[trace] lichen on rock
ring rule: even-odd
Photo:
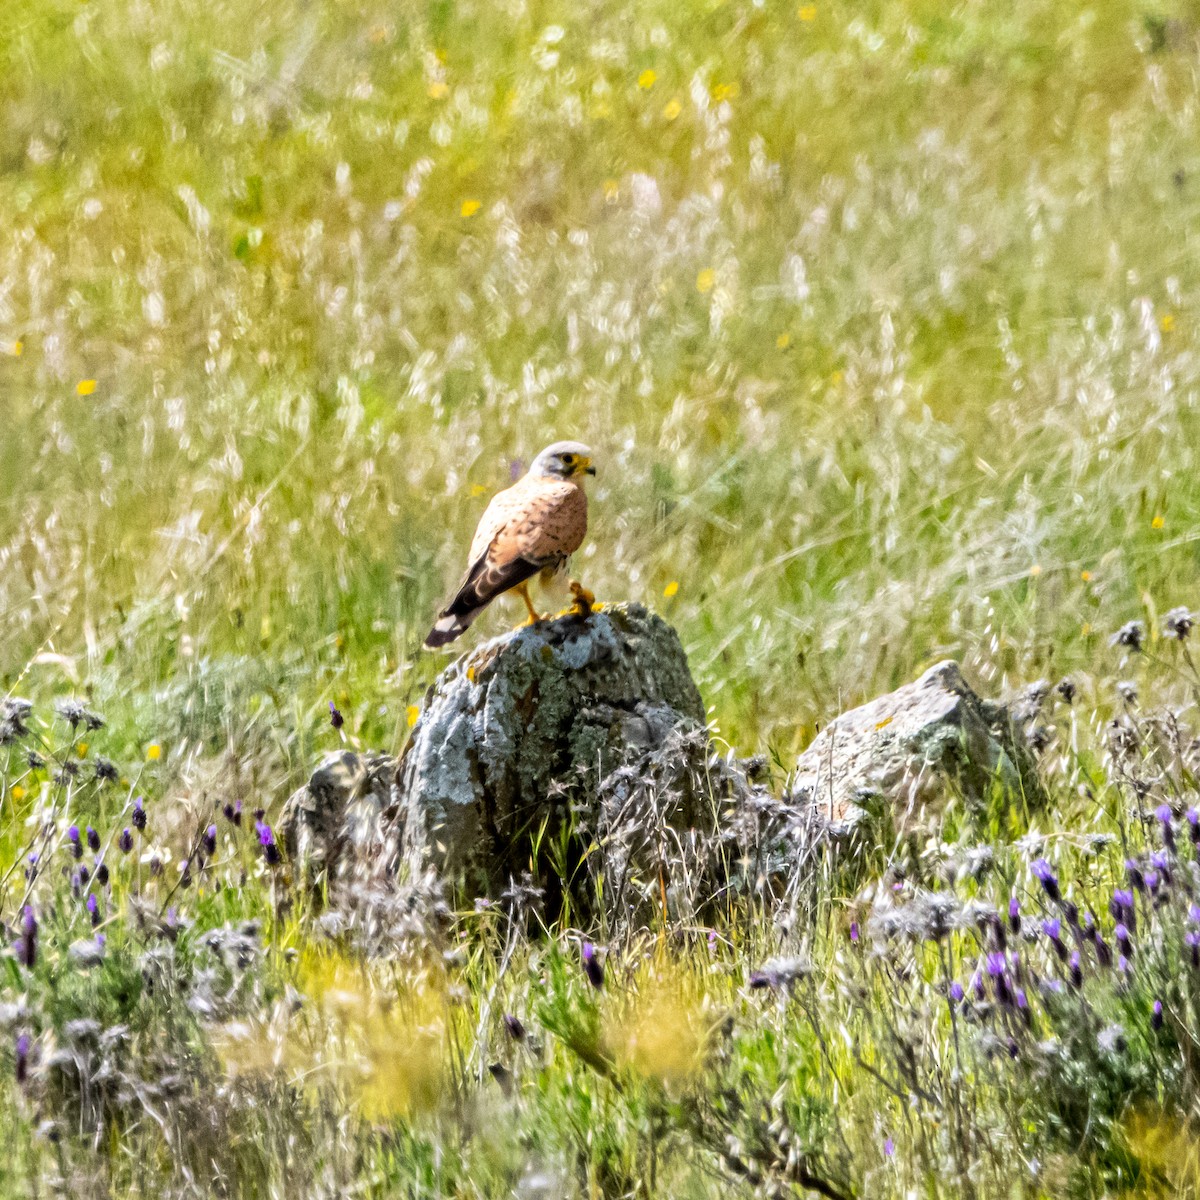
[[[789,790],[792,805],[818,812],[831,825],[855,826],[867,813],[886,813],[899,828],[940,812],[950,794],[961,795],[970,806],[982,805],[998,790],[1011,799],[1034,800],[1042,794],[1032,756],[1020,726],[1004,705],[980,698],[966,682],[957,663],[947,660],[927,669],[917,680],[838,717],[827,726],[798,759]]]
[[[405,859],[414,867],[429,863],[450,874],[472,876],[478,885],[499,882],[528,864],[531,845],[564,828],[573,806],[586,808],[595,798],[600,781],[632,758],[662,744],[679,727],[702,729],[705,713],[676,632],[664,621],[638,604],[620,604],[583,616],[570,614],[522,628],[477,647],[444,671],[429,690],[423,711],[402,756],[399,773]]]

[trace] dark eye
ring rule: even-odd
[[[562,459],[564,465],[571,466],[575,461],[575,456],[571,454],[563,454]]]

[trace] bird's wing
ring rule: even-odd
[[[587,501],[582,489],[567,480],[523,480],[495,496],[480,521],[471,547],[470,566],[454,598],[443,612],[450,614],[481,608],[497,596],[527,580],[547,565],[562,562],[581,544],[587,527]]]

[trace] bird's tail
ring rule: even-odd
[[[467,629],[482,610],[482,606],[462,612],[454,613],[448,611],[441,614],[426,638],[424,644],[428,648],[437,648],[452,642]]]

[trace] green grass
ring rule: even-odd
[[[1196,126],[1190,9],[1141,4],[818,4],[810,21],[789,4],[577,6],[165,3],[136,13],[119,3],[11,2],[1,15],[0,336],[23,352],[1,360],[0,671],[11,684],[41,651],[66,656],[31,667],[22,686],[42,691],[86,684],[139,695],[227,655],[288,664],[311,676],[289,716],[302,724],[336,691],[370,738],[388,741],[438,664],[417,649],[489,492],[554,436],[580,436],[600,450],[592,533],[579,567],[604,596],[651,601],[678,625],[721,730],[739,746],[795,749],[830,712],[951,653],[985,676],[1030,676],[1083,662],[1101,632],[1156,602],[1185,601],[1196,580]]]
[[[1195,71],[1200,9],[1192,0],[665,3],[253,0],[4,0],[0,24],[0,694],[88,697],[109,721],[102,742],[127,781],[178,813],[164,838],[177,844],[216,796],[272,810],[335,739],[322,725],[334,699],[356,741],[395,750],[442,658],[419,649],[489,494],[550,440],[578,437],[598,450],[590,535],[574,566],[602,598],[648,602],[678,627],[716,729],[737,750],[790,760],[834,714],[952,655],[986,694],[1076,671],[1081,755],[1062,768],[1044,831],[1116,829],[1119,805],[1098,781],[1113,678],[1136,671],[1107,639],[1122,622],[1196,604],[1200,569],[1200,98]],[[286,1154],[339,1145],[321,1176],[333,1189],[370,1176],[375,1194],[510,1194],[536,1146],[587,1195],[624,1195],[657,1162],[659,1195],[716,1195],[714,1157],[681,1152],[727,1122],[753,1141],[772,1121],[691,1111],[676,1094],[603,1077],[546,1035],[546,1061],[525,1080],[537,1095],[492,1127],[464,1085],[436,1132],[403,1122],[366,1150],[338,1139],[338,1104],[280,1084],[261,1087],[280,1115],[221,1159],[244,1194],[266,1195]],[[906,1111],[844,1048],[789,1041],[796,1010],[783,1004],[722,1064],[734,1094],[772,1096],[787,1078],[810,1081],[777,1104],[864,1194],[933,1194],[950,1150],[916,1121],[902,1169],[879,1148]],[[1036,1194],[1027,1156],[1010,1082],[987,1077],[977,1103],[1014,1123],[986,1129],[980,1195]],[[730,941],[724,975],[688,950],[677,971],[712,975],[702,1003],[744,1011],[743,969],[771,949],[762,932]],[[586,996],[578,979],[553,992],[546,944],[527,946],[513,972],[553,1024]],[[24,768],[10,756],[0,773],[0,874],[25,844]],[[201,927],[273,910],[257,883],[194,916]],[[1119,1194],[1131,1176],[1093,1157],[1070,1178],[1079,1195]],[[473,1006],[491,982],[496,945],[467,922]],[[304,952],[300,917],[273,940],[267,991],[291,979],[281,945]],[[945,1073],[948,1029],[941,1007],[915,1034]],[[154,1194],[159,1179],[145,1162],[114,1168],[122,1188]],[[465,640],[499,633],[517,613],[499,604]],[[244,1096],[178,1115],[247,1117]],[[28,1136],[40,1116],[21,1110],[22,1156],[54,1163]],[[1145,670],[1173,701],[1188,695],[1153,663]],[[829,945],[822,978],[848,979]],[[823,921],[846,899],[827,880]],[[28,1177],[0,1163],[0,1192]]]

